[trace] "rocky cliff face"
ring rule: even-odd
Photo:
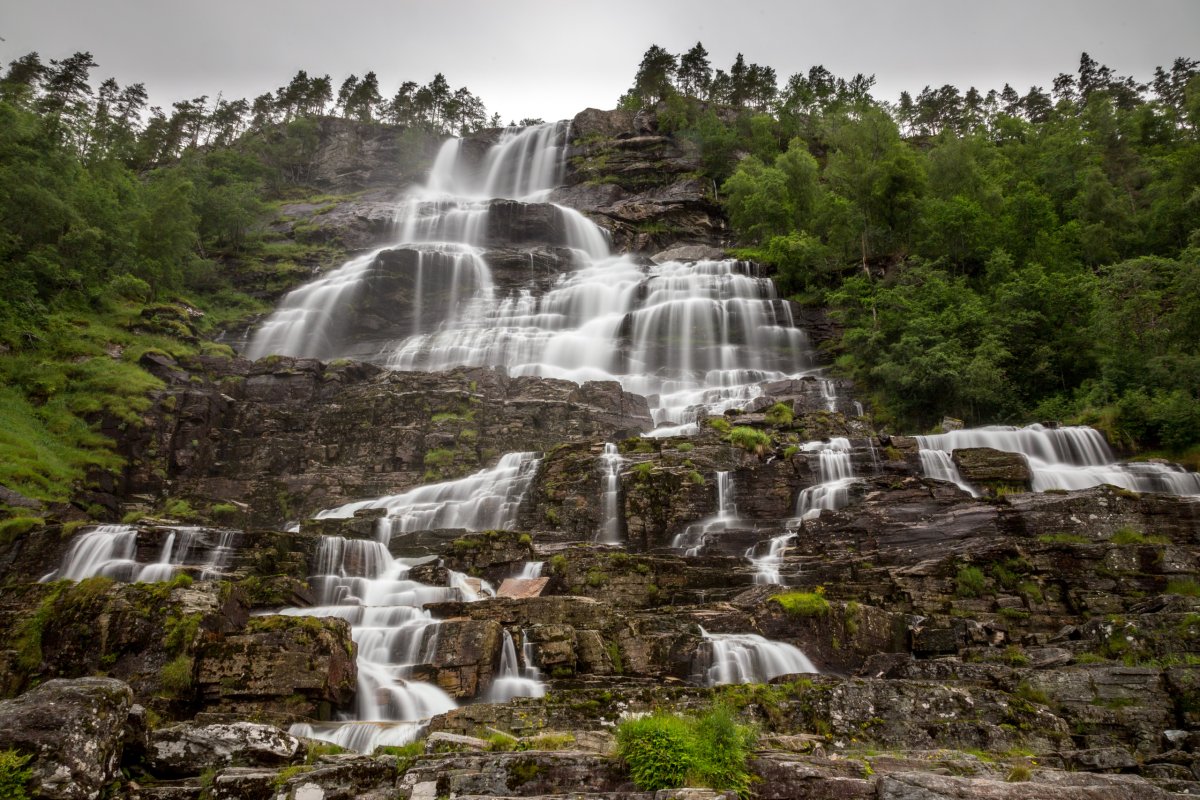
[[[131,521],[106,534],[73,525],[48,525],[0,546],[0,690],[0,746],[26,755],[34,796],[179,798],[458,797],[717,798],[714,791],[640,792],[614,751],[613,725],[651,710],[695,714],[721,704],[755,727],[755,793],[762,798],[1166,798],[1200,790],[1200,501],[1108,487],[1034,493],[1030,460],[986,447],[959,448],[947,457],[981,496],[924,476],[917,439],[880,433],[852,402],[852,386],[810,378],[767,382],[740,408],[705,418],[690,436],[640,437],[652,427],[647,400],[606,381],[578,384],[483,369],[394,373],[366,362],[146,356],[143,363],[165,382],[139,427],[109,427],[129,462],[124,483],[78,498]],[[652,117],[587,110],[572,125],[568,184],[555,197],[603,222],[622,247],[704,257],[723,240],[723,223],[687,145],[657,131]],[[449,698],[424,724],[417,745],[357,755],[306,737],[388,700],[363,657],[383,628],[360,621],[401,594],[420,597],[404,609],[421,634],[382,649],[417,653],[391,683],[419,682]],[[313,519],[322,509],[435,484],[493,468],[507,452],[539,452],[523,487],[479,501],[510,504],[505,530],[466,530],[448,523],[386,528],[405,508],[364,508]],[[562,219],[548,203],[494,202],[484,251],[500,292],[540,292],[571,263]],[[411,299],[413,248],[394,248],[377,256],[375,281],[346,318],[357,341],[392,339],[390,307]],[[387,142],[362,140],[363,156],[328,157],[330,187],[376,181]],[[330,209],[329,234],[344,246],[365,246],[386,229],[383,213]],[[63,575],[86,541],[102,576],[40,583]],[[498,689],[514,678],[511,660],[546,696],[514,698]],[[816,339],[829,324],[816,314],[799,317]],[[721,667],[745,672],[718,681]],[[484,152],[487,136],[464,145]]]

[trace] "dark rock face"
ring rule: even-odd
[[[646,399],[624,392],[616,382],[577,384],[566,381],[528,377],[510,378],[497,369],[459,369],[444,373],[395,373],[365,364],[272,358],[256,361],[197,358],[182,366],[166,362],[155,369],[169,383],[140,431],[116,431],[130,460],[127,492],[156,495],[170,487],[172,495],[195,497],[198,501],[244,503],[250,524],[274,524],[355,499],[395,493],[423,482],[458,477],[490,465],[504,452],[547,449],[560,442],[583,438],[613,439],[632,435],[651,426]],[[426,457],[436,449],[438,462]]]
[[[327,618],[268,616],[252,618],[244,630],[203,645],[197,653],[196,681],[198,694],[210,713],[286,721],[298,718],[329,719],[333,708],[348,705],[355,693],[357,672],[349,626],[343,619]]]
[[[326,117],[316,121],[317,146],[309,166],[307,178],[312,185],[327,191],[346,193],[372,187],[389,187],[393,191],[422,178],[426,160],[435,156],[441,141],[419,131],[406,132],[404,128],[376,124],[366,125],[350,120]]]
[[[568,154],[567,186],[555,191],[551,200],[580,210],[610,231],[615,247],[633,252],[656,252],[676,244],[726,245],[728,234],[711,182],[694,176],[703,169],[697,146],[672,136],[659,134],[654,115],[634,115],[628,112],[589,109],[576,116],[571,129],[572,141]]]
[[[118,774],[127,719],[133,703],[133,694],[127,685],[117,680],[101,678],[51,680],[13,700],[0,701],[0,749],[13,749],[34,756],[28,765],[35,796],[63,800],[94,800]]]
[[[238,722],[230,724],[216,724],[201,726],[182,724],[156,730],[150,736],[147,767],[154,774],[166,777],[199,775],[206,770],[225,767],[235,763],[242,766],[265,766],[287,764],[303,753],[301,742],[276,727],[248,722]]]

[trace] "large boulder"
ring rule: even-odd
[[[987,447],[961,448],[952,451],[952,459],[964,480],[973,485],[997,491],[1027,491],[1031,488],[1032,475],[1027,459],[1023,454],[1003,451]]]
[[[36,796],[58,800],[92,800],[99,797],[104,787],[119,775],[125,729],[133,703],[133,693],[128,685],[115,679],[100,678],[53,679],[13,700],[0,701],[0,749],[12,749],[32,757],[28,764],[31,774],[30,784]]]
[[[236,722],[231,724],[194,725],[185,723],[156,730],[151,733],[146,762],[151,773],[164,777],[191,776],[200,774],[206,770],[219,768],[235,764],[245,766],[261,766],[285,764],[304,754],[301,741],[274,726],[246,722]]]

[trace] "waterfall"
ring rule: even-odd
[[[77,536],[64,556],[58,569],[42,577],[41,582],[64,579],[77,581],[99,576],[126,582],[157,582],[169,580],[183,567],[199,567],[201,581],[220,576],[231,552],[237,534],[233,531],[211,531],[200,527],[175,526],[168,528],[157,558],[153,563],[140,563],[136,560],[138,528],[128,525],[101,525]],[[201,560],[197,554],[204,546],[209,548],[209,554]],[[218,544],[209,545],[210,538],[215,532]]]
[[[545,202],[562,181],[570,125],[559,123],[509,130],[482,156],[458,140],[448,141],[440,151],[425,185],[409,191],[398,205],[396,245],[360,257],[292,292],[257,330],[245,352],[252,359],[272,353],[327,358],[350,355],[369,358],[399,370],[443,370],[459,366],[503,366],[511,373],[581,381],[616,380],[627,390],[648,397],[655,425],[668,424],[673,434],[693,433],[699,416],[738,407],[762,393],[759,383],[817,373],[810,343],[769,279],[757,277],[749,263],[729,260],[643,264],[627,256],[614,255],[606,232],[575,210]],[[511,278],[501,290],[489,258],[497,242],[530,253],[563,247],[570,254],[549,286],[513,288]],[[372,313],[370,330],[354,332],[363,302],[371,300],[380,281],[401,281],[404,290],[386,293],[388,304]],[[823,386],[829,405],[837,407],[832,385]]]
[[[1176,465],[1161,463],[1118,463],[1100,431],[1084,426],[1051,428],[1035,424],[1023,428],[998,426],[959,430],[941,434],[916,437],[920,448],[922,467],[927,477],[952,481],[976,495],[975,491],[965,485],[950,459],[950,453],[955,449],[983,447],[1025,455],[1032,474],[1032,487],[1035,492],[1053,489],[1080,490],[1103,484],[1110,484],[1136,492],[1155,492],[1182,495],[1200,495],[1200,474],[1189,472]]]
[[[800,519],[813,519],[824,510],[835,510],[843,507],[849,502],[849,487],[856,479],[853,472],[850,441],[843,437],[835,437],[826,442],[815,441],[804,444],[801,448],[802,453],[817,453],[817,467],[818,483],[802,490],[797,501],[796,516]]]
[[[537,460],[531,452],[505,455],[496,466],[458,480],[418,487],[403,494],[344,505],[321,512],[320,517],[349,517],[362,508],[385,508],[389,515],[380,521],[377,540],[360,540],[334,536],[321,536],[309,582],[317,592],[319,607],[285,608],[278,613],[297,616],[337,617],[348,621],[357,647],[358,685],[354,711],[336,723],[294,724],[292,733],[326,740],[367,754],[379,745],[412,742],[429,718],[457,707],[456,701],[436,686],[412,679],[414,665],[430,663],[436,650],[439,623],[423,606],[450,600],[476,601],[496,593],[486,581],[476,581],[461,572],[449,571],[447,587],[431,586],[409,578],[410,568],[423,560],[394,558],[386,545],[393,533],[459,526],[473,530],[511,527],[524,494],[536,470]],[[533,692],[540,684],[535,673],[504,673],[514,693]],[[508,656],[502,652],[501,673]]]
[[[544,697],[545,687],[541,680],[540,672],[532,662],[532,646],[526,633],[522,630],[522,657],[525,667],[520,667],[512,636],[508,631],[504,629],[500,665],[487,696],[488,702],[503,703],[515,697]]]
[[[684,550],[686,556],[698,556],[705,545],[709,536],[732,528],[741,522],[737,515],[737,509],[733,499],[734,482],[731,473],[726,471],[718,471],[715,475],[717,490],[718,510],[716,514],[697,523],[690,525],[681,533],[673,537],[671,547]]]
[[[757,546],[753,546],[747,549],[745,556],[755,566],[755,585],[770,585],[782,583],[780,571],[787,546],[796,536],[794,531],[770,538],[768,544],[767,552],[761,556],[755,555]]]
[[[701,629],[702,636],[710,651],[708,665],[702,672],[705,685],[745,683],[764,683],[780,675],[800,673],[815,673],[820,672],[800,649],[790,644],[768,640],[756,634],[711,634]]]
[[[350,503],[320,512],[317,518],[350,518],[358,511],[365,509],[385,509],[387,514],[377,522],[380,541],[387,543],[396,534],[443,528],[464,528],[470,530],[502,529],[514,518],[519,504],[535,475],[539,461],[536,453],[511,453],[503,456],[495,466],[461,479],[421,486],[400,494]]]
[[[936,480],[954,483],[959,488],[968,493],[973,497],[978,497],[980,493],[964,480],[952,460],[950,453],[936,449],[920,449],[919,456],[923,473],[926,477]]]
[[[621,524],[622,518],[619,493],[620,485],[620,472],[624,459],[620,456],[617,446],[612,443],[606,443],[601,458],[604,475],[602,491],[602,512],[601,523],[596,540],[602,544],[619,544],[621,540]]]
[[[526,562],[517,577],[520,579],[530,580],[542,577],[542,574],[545,562],[536,561],[534,562]]]

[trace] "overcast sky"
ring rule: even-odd
[[[299,69],[333,76],[335,88],[346,75],[374,70],[387,96],[405,79],[424,84],[439,70],[454,88],[466,86],[506,120],[526,117],[567,118],[586,107],[612,108],[631,82],[643,52],[653,43],[679,54],[702,40],[715,67],[727,68],[739,50],[750,61],[775,68],[780,80],[820,62],[837,75],[876,74],[876,97],[894,101],[903,88],[915,93],[928,84],[1000,88],[1006,80],[1023,93],[1033,84],[1048,89],[1055,74],[1074,71],[1081,50],[1120,73],[1148,81],[1156,65],[1168,66],[1176,56],[1200,58],[1200,0],[824,0],[820,2],[740,0],[388,0],[384,1],[324,0],[2,0],[0,56],[5,63],[34,49],[46,60],[88,49],[99,64],[93,83],[113,75],[121,84],[142,81],[157,106],[201,95],[250,98],[284,84]]]

